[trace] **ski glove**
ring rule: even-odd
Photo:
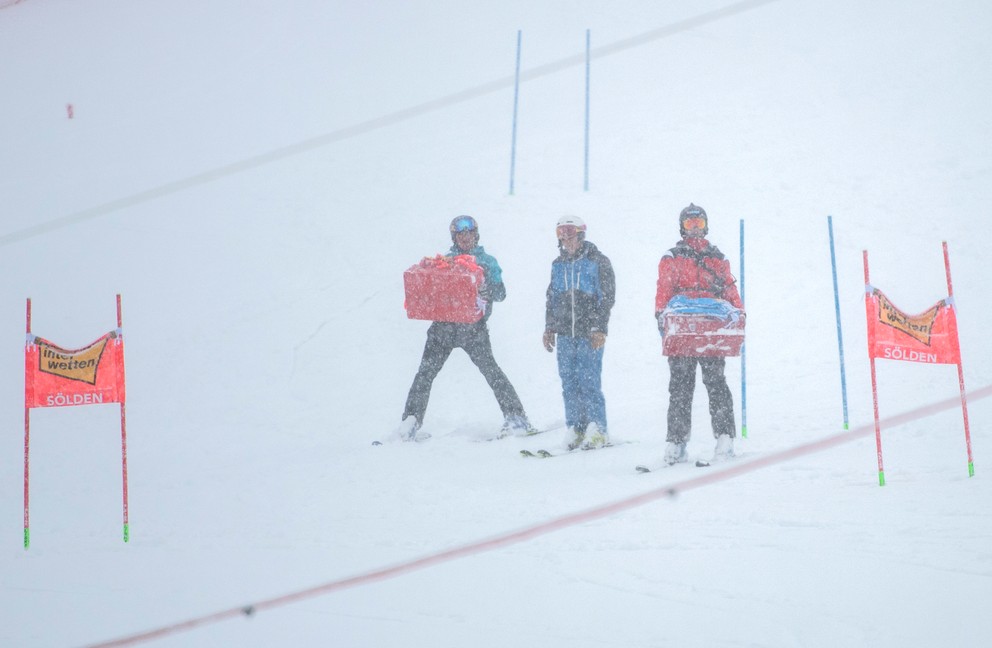
[[[590,333],[590,345],[593,350],[597,350],[601,348],[605,345],[606,340],[606,336],[603,332],[599,331],[594,331]]]
[[[554,350],[556,337],[553,330],[545,330],[543,337],[543,343],[544,347],[548,352],[552,352]]]

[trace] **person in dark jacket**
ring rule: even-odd
[[[449,229],[453,245],[449,250],[450,255],[471,255],[484,272],[485,279],[479,295],[486,303],[484,315],[478,322],[470,324],[447,322],[433,322],[427,331],[427,339],[419,368],[409,392],[397,435],[404,440],[418,441],[429,438],[429,434],[419,432],[423,422],[433,382],[454,348],[462,348],[480,371],[493,391],[504,418],[504,423],[497,437],[501,438],[511,434],[523,434],[534,431],[514,388],[494,358],[487,323],[492,311],[492,303],[505,300],[506,292],[499,263],[479,245],[479,231],[477,221],[470,216],[458,216],[451,222]]]
[[[708,232],[708,216],[702,208],[691,203],[679,215],[681,239],[659,262],[655,310],[658,327],[662,328],[662,313],[672,298],[678,295],[691,298],[708,298],[725,300],[743,313],[743,305],[728,261],[722,253],[705,238]],[[725,357],[668,356],[670,371],[665,462],[671,464],[687,461],[686,444],[690,438],[692,401],[695,385],[697,364],[701,369],[703,383],[708,393],[713,434],[716,439],[715,460],[733,456],[733,440],[736,434],[732,396],[724,375]]]
[[[569,450],[580,447],[591,448],[609,444],[605,403],[601,385],[602,360],[611,310],[615,301],[615,278],[610,260],[592,243],[585,240],[586,226],[581,217],[563,216],[557,223],[556,230],[560,254],[552,263],[551,280],[546,293],[546,326],[543,338],[543,345],[549,353],[557,347],[557,362],[562,385],[566,422],[569,431],[566,443]]]

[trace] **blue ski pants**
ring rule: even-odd
[[[604,397],[601,385],[601,375],[604,347],[597,349],[592,348],[588,337],[573,337],[557,334],[557,362],[562,385],[566,422],[569,427],[584,432],[590,423],[596,423],[602,432],[607,432],[607,423]]]

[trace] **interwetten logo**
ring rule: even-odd
[[[95,385],[97,380],[97,368],[109,338],[105,337],[92,345],[77,351],[69,351],[38,339],[38,344],[40,349],[39,360],[39,371],[68,379]]]
[[[914,316],[908,316],[893,305],[884,294],[878,292],[879,304],[879,313],[878,318],[881,323],[894,328],[917,340],[925,345],[930,346],[932,329],[939,309],[942,304],[938,304],[922,314]]]

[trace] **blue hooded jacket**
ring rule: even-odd
[[[546,329],[561,335],[576,337],[588,337],[591,332],[597,331],[607,334],[610,313],[615,301],[615,277],[610,260],[591,242],[583,241],[582,245],[574,256],[569,256],[563,249],[560,256],[552,262],[551,280],[547,289],[546,312]]]

